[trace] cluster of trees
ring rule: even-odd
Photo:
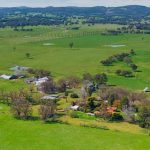
[[[43,14],[34,15],[36,14],[31,15],[27,14],[23,14],[22,16],[16,15],[15,19],[14,17],[10,15],[9,18],[7,16],[1,19],[0,23],[0,27],[4,27],[2,28],[9,26],[15,29],[13,30],[16,31],[32,31],[32,27],[31,29],[24,29],[24,26],[30,26],[47,25],[60,25],[65,23],[63,22],[67,20],[67,18],[65,17],[61,17],[61,15],[59,15],[54,17],[46,16],[41,15]],[[21,29],[20,29],[16,27],[21,27]]]
[[[58,25],[62,24],[67,25],[79,24],[81,22],[84,24],[91,24],[93,25],[99,23],[104,24],[108,23],[115,24],[127,25],[131,23],[132,22],[138,22],[137,29],[147,29],[150,23],[144,24],[140,22],[147,22],[149,21],[149,17],[150,9],[146,7],[140,6],[126,6],[124,7],[110,8],[102,7],[92,7],[87,8],[81,7],[83,8],[77,7],[68,7],[60,8],[56,7],[38,8],[4,8],[0,9],[0,27],[4,27],[9,26],[13,27],[22,26],[27,26],[48,25]],[[141,14],[138,13],[141,12]]]
[[[0,96],[1,103],[2,102],[9,105],[11,108],[11,112],[14,117],[18,119],[28,120],[29,119],[34,119],[33,115],[32,114],[32,107],[34,104],[33,95],[34,94],[30,92],[32,91],[19,90],[18,92],[10,92],[8,93],[1,91]],[[38,111],[41,119],[41,120],[46,121],[50,119],[48,118],[53,118],[53,117],[55,114],[56,109],[56,105],[57,101],[51,100],[41,100],[40,96],[38,101],[39,109]]]
[[[125,120],[130,122],[139,124],[141,126],[143,123],[143,127],[150,127],[150,107],[150,102],[148,96],[143,93],[130,92],[127,90],[120,88],[115,88],[111,89],[106,89],[102,92],[100,92],[100,95],[101,99],[107,99],[110,106],[114,106],[118,108],[117,109],[121,110],[125,114],[124,118]],[[145,110],[145,117],[143,118],[142,119],[141,115],[143,116],[143,110]]]
[[[114,88],[106,86],[105,86],[99,90],[98,93],[98,97],[87,97],[85,101],[85,99],[78,102],[79,107],[80,106],[79,110],[84,112],[88,112],[95,113],[95,114],[97,117],[101,117],[108,120],[113,121],[119,121],[124,120],[132,123],[139,124],[141,127],[148,128],[150,127],[150,102],[147,96],[143,93],[141,93],[131,92],[125,89],[121,88]],[[109,109],[113,111],[111,113],[109,110]]]
[[[100,74],[92,75],[89,73],[85,73],[84,75],[83,73],[83,77],[81,80],[80,78],[75,76],[71,76],[66,78],[59,79],[58,81],[53,81],[55,80],[51,77],[50,76],[49,80],[43,83],[42,83],[41,87],[41,91],[43,91],[45,93],[50,94],[58,92],[66,92],[67,90],[68,89],[73,88],[77,88],[82,85],[81,84],[83,81],[83,87],[82,87],[85,91],[85,92],[89,93],[86,95],[91,95],[93,91],[94,92],[97,89],[102,85],[105,85],[107,83],[108,79],[107,75],[104,73]]]
[[[36,78],[49,77],[51,76],[51,72],[43,69],[35,69],[30,68],[28,69],[28,73],[29,73],[35,76]],[[27,53],[28,57],[30,57],[29,53],[28,55]]]
[[[42,120],[46,121],[50,118],[55,119],[53,118],[56,112],[56,106],[57,106],[55,101],[53,100],[41,100],[40,108],[39,109],[39,113]]]
[[[106,74],[104,73],[93,75],[92,75],[89,73],[84,73],[82,79],[81,79],[75,76],[72,76],[65,78],[60,79],[56,81],[51,77],[50,76],[49,80],[41,84],[40,89],[43,93],[49,94],[60,93],[64,93],[65,96],[68,96],[68,90],[71,89],[82,87],[81,90],[81,94],[83,99],[87,98],[87,97],[92,95],[92,93],[99,89],[102,85],[106,85],[108,80],[108,78]],[[73,98],[77,98],[80,96],[76,93],[72,93],[70,96]]]
[[[49,78],[49,80],[43,83],[42,83],[41,87],[41,91],[47,94],[52,94],[58,92],[62,92],[60,93],[64,92],[64,94],[67,90],[67,88],[77,88],[81,82],[80,78],[73,76],[69,76],[71,77],[59,79],[57,82],[53,80],[55,79],[51,78],[53,77]]]
[[[14,29],[14,31],[26,31],[24,32],[29,31],[30,32],[34,30],[31,28],[29,28],[25,29],[24,26],[21,26],[21,28],[17,28],[17,26],[15,26]]]
[[[118,61],[122,61],[126,58],[129,58],[130,54],[131,53],[122,53],[120,54],[116,54],[112,56],[111,56],[105,60],[102,60],[101,63],[106,66],[109,66]]]
[[[97,117],[101,117],[110,121],[120,121],[124,120],[130,122],[138,124],[144,128],[150,128],[150,102],[147,96],[143,93],[131,92],[127,90],[122,88],[112,87],[108,86],[107,83],[108,79],[106,74],[104,73],[92,75],[89,73],[84,73],[82,79],[74,76],[71,76],[67,78],[63,78],[56,81],[51,77],[49,77],[49,80],[41,84],[41,88],[43,92],[47,94],[58,93],[64,93],[64,99],[66,96],[66,102],[68,102],[67,97],[69,96],[68,89],[81,88],[81,92],[77,94],[77,93],[73,92],[69,95],[73,98],[78,98],[78,101],[73,102],[73,105],[79,105],[79,111],[94,113]],[[21,90],[17,92],[12,92],[8,93],[3,91],[0,92],[0,101],[9,105],[10,105],[12,114],[17,118],[22,119],[29,119],[33,117],[32,112],[32,107],[35,103],[34,102],[33,94],[34,89],[32,87],[29,91]],[[56,113],[57,104],[57,100],[41,100],[40,96],[38,101],[39,109],[39,115],[41,120],[48,121],[51,119],[53,119]],[[38,72],[38,76],[45,77],[45,75],[49,75],[48,71],[34,70],[29,71],[34,74]],[[94,96],[93,92],[97,93],[98,96]]]
[[[106,85],[108,81],[108,78],[106,74],[104,73],[93,75],[90,74],[90,73],[87,73],[83,74],[82,82],[83,82],[81,90],[81,93],[82,99],[86,99],[86,98],[91,96],[92,94],[92,93],[101,88],[101,86]]]
[[[116,74],[119,76],[129,77],[133,77],[134,76],[132,72],[133,71],[125,70],[116,70]]]
[[[84,81],[96,82],[94,83],[98,85],[102,84],[106,84],[108,80],[108,78],[106,74],[105,73],[97,74],[93,75],[89,73],[84,73],[82,79]]]
[[[135,71],[139,68],[138,67],[136,64],[134,64],[131,58],[131,56],[137,55],[136,54],[135,52],[132,48],[130,52],[131,53],[124,53],[118,54],[111,56],[105,60],[102,60],[101,63],[106,66],[114,65],[112,64],[119,61],[124,62],[133,70],[131,71],[129,70],[122,70],[120,69],[116,70],[116,74],[120,76],[131,77],[133,77],[134,76],[132,71]]]
[[[145,22],[139,22],[137,23],[133,23],[126,27],[124,27],[124,32],[127,32],[128,30],[128,33],[137,33],[140,34],[138,33],[146,34],[149,32],[146,32],[150,30],[150,26],[149,23]]]
[[[20,90],[22,91],[16,92],[14,92],[10,94],[10,101],[11,111],[14,116],[15,117],[21,119],[27,119],[31,116],[32,112],[32,104],[27,100],[29,100],[28,98],[28,94],[24,91]]]
[[[102,35],[117,35],[125,33],[136,34],[150,34],[149,29],[150,31],[150,27],[149,23],[145,22],[146,23],[142,23],[138,22],[140,23],[129,23],[129,25],[121,27],[122,28],[118,28],[115,30],[107,30],[107,31],[102,33]]]

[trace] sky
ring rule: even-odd
[[[38,7],[55,6],[83,6],[87,7],[94,6],[116,6],[133,5],[140,5],[149,6],[150,8],[150,0],[0,0],[0,7],[8,7],[21,6]]]

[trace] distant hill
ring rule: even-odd
[[[37,8],[33,8],[22,6],[24,7],[20,7],[4,8],[0,7],[0,14],[2,14],[15,13],[19,11],[21,13],[35,12],[44,13],[62,14],[67,15],[93,15],[97,14],[112,15],[134,15],[132,16],[138,15],[142,16],[150,14],[150,7],[141,6],[135,5],[128,5],[130,6],[116,7],[104,7],[100,6],[94,7],[53,7]]]
[[[149,23],[150,21],[150,7],[141,6],[135,5],[128,5],[130,6],[114,7],[104,7],[100,6],[94,7],[50,7],[40,8],[20,7],[4,8],[0,7],[0,27],[11,26],[16,26],[37,25],[51,25],[68,24],[72,25],[73,24],[78,24],[79,22],[91,24],[100,23],[106,23],[121,24],[125,25],[134,22],[140,23],[144,21]],[[71,18],[70,17],[74,18],[77,17],[77,18],[73,20],[76,20],[76,22],[72,22],[67,18]]]

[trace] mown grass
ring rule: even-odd
[[[42,150],[40,149],[49,150],[49,149],[56,150],[94,150],[131,150],[129,149],[136,150],[149,150],[150,148],[149,137],[145,135],[139,134],[126,133],[122,132],[107,130],[93,128],[89,128],[81,127],[74,125],[69,125],[58,123],[49,123],[45,124],[37,120],[33,121],[29,121],[17,120],[12,117],[9,112],[9,108],[7,106],[0,104],[0,149],[3,150]]]

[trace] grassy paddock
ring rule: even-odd
[[[41,68],[46,69],[51,71],[53,75],[57,78],[64,77],[72,75],[82,76],[83,73],[88,72],[92,73],[92,74],[104,72],[109,75],[109,83],[114,84],[136,90],[143,90],[147,86],[149,86],[150,74],[149,64],[150,44],[146,44],[150,42],[150,35],[132,34],[127,34],[114,36],[91,35],[80,37],[75,37],[56,39],[51,40],[51,35],[60,34],[66,33],[72,35],[72,34],[81,33],[86,31],[90,32],[95,31],[103,31],[107,29],[112,29],[118,27],[117,25],[97,25],[91,27],[85,26],[81,27],[81,29],[77,31],[69,30],[65,30],[64,26],[58,27],[51,27],[45,26],[33,27],[33,32],[16,32],[9,28],[4,29],[0,29],[0,73],[9,73],[9,67],[16,65],[21,65],[36,68]],[[135,73],[136,77],[134,78],[129,78],[119,77],[115,75],[115,71],[122,68],[126,69],[130,68],[126,64],[122,63],[118,63],[111,67],[105,67],[100,64],[100,61],[106,58],[111,55],[123,52],[129,52],[131,48],[136,51],[137,55],[133,57],[133,61],[138,65],[141,72]],[[112,44],[122,44],[127,45],[124,47],[113,48],[106,46]],[[74,45],[73,49],[69,48],[69,43],[74,41]],[[25,53],[31,53],[31,59],[26,58]],[[0,89],[5,83],[0,80]],[[22,87],[26,85],[21,84],[16,86]],[[51,44],[46,46],[45,44]]]
[[[49,149],[56,150],[71,150],[69,149],[76,150],[113,150],[131,150],[129,149],[136,150],[150,150],[149,137],[145,135],[139,134],[126,133],[122,132],[107,130],[81,127],[74,125],[68,125],[56,123],[45,124],[38,120],[32,121],[27,121],[17,120],[12,117],[9,112],[9,108],[7,106],[0,104],[0,149],[3,150],[42,150],[40,149],[49,150]]]

